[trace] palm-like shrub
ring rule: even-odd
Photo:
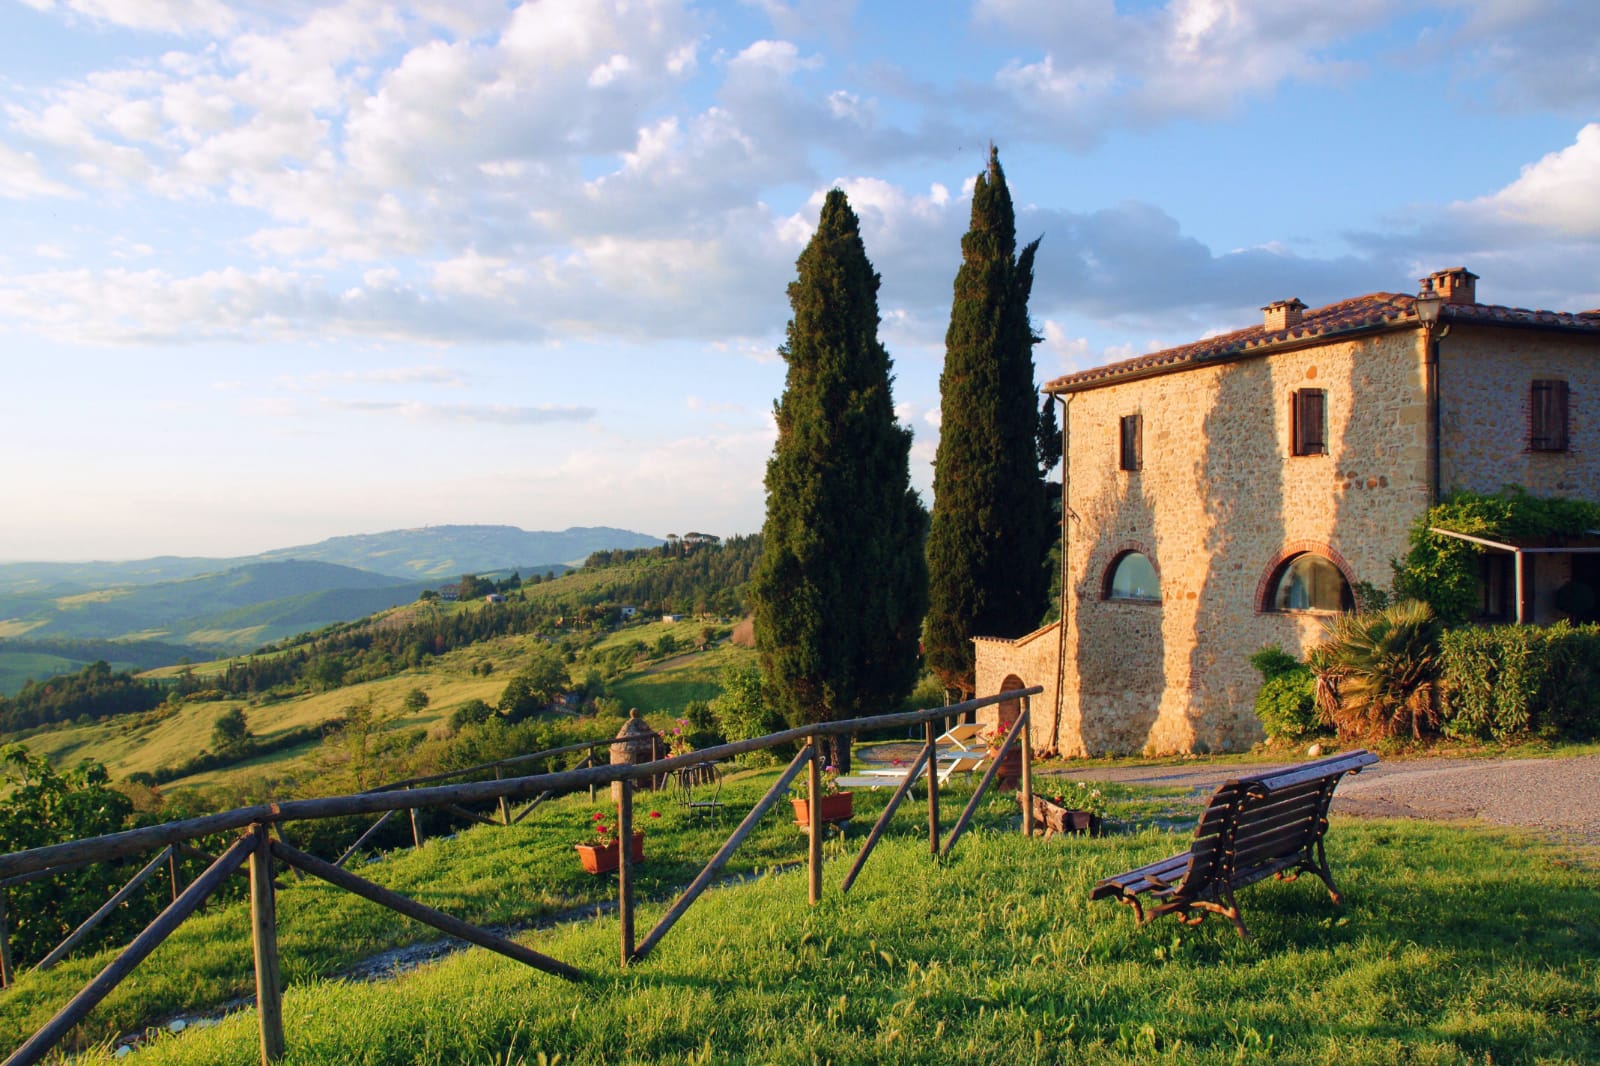
[[[1409,600],[1377,611],[1342,615],[1330,628],[1329,639],[1314,649],[1308,659],[1317,677],[1317,698],[1321,709],[1343,738],[1382,738],[1408,732],[1415,738],[1437,730],[1440,720],[1438,684],[1442,668],[1440,644],[1443,628],[1427,604]]]

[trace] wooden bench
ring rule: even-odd
[[[1250,938],[1234,898],[1235,891],[1270,876],[1291,880],[1303,871],[1315,873],[1326,883],[1335,905],[1341,900],[1323,851],[1329,805],[1339,778],[1380,761],[1376,755],[1362,750],[1228,781],[1215,792],[1200,819],[1190,849],[1167,859],[1097,882],[1091,899],[1112,898],[1133,908],[1140,926],[1170,912],[1187,924],[1198,925],[1209,911],[1229,917],[1242,938]]]

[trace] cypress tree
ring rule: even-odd
[[[930,586],[925,648],[929,664],[949,692],[968,698],[975,692],[973,635],[1016,637],[1036,627],[1046,606],[1047,523],[1040,463],[1032,346],[1036,343],[1027,312],[1037,239],[1016,255],[1014,210],[994,147],[987,168],[977,179],[973,195],[970,227],[962,241],[963,262],[957,273],[941,383],[941,428],[935,468],[934,504],[927,546]]]
[[[919,672],[918,638],[927,595],[922,541],[927,516],[909,480],[910,430],[896,424],[891,395],[891,359],[877,336],[879,278],[866,256],[857,218],[841,190],[827,194],[816,233],[797,261],[798,277],[788,290],[793,312],[781,353],[788,364],[784,393],[774,408],[779,435],[766,473],[767,505],[762,554],[752,585],[756,640],[768,699],[792,726],[893,711],[913,687]],[[833,761],[842,771],[848,768],[848,742],[833,746]]]

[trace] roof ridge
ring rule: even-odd
[[[1416,296],[1378,290],[1306,310],[1297,323],[1272,331],[1261,323],[1055,378],[1044,386],[1045,392],[1057,392],[1150,372],[1171,372],[1188,365],[1245,354],[1287,343],[1393,327],[1416,321]],[[1444,318],[1492,324],[1589,330],[1600,329],[1600,312],[1558,312],[1476,303],[1444,305]]]

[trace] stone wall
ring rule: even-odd
[[[1411,525],[1430,503],[1424,336],[1416,329],[1401,330],[1212,364],[1069,394],[1064,423],[1068,501],[1066,631],[1058,717],[1046,712],[1051,693],[1035,702],[1034,744],[1066,754],[1229,750],[1247,746],[1262,736],[1252,706],[1260,681],[1247,659],[1270,642],[1297,656],[1322,639],[1328,613],[1266,610],[1279,565],[1305,551],[1334,561],[1349,582],[1389,587],[1392,559],[1405,555]],[[1592,337],[1457,325],[1441,342],[1441,472],[1443,487],[1492,492],[1515,483],[1537,494],[1600,498],[1600,347]],[[978,693],[998,693],[1009,676],[1054,687],[1058,631],[1053,627],[1020,640],[978,642]],[[1531,381],[1545,377],[1569,382],[1569,452],[1540,454],[1528,448]],[[1327,455],[1292,456],[1292,395],[1305,388],[1326,390]],[[1158,573],[1160,603],[1107,599],[1106,586],[1114,561],[1130,550],[1147,555]],[[1543,556],[1533,563],[1536,621],[1554,620],[1553,590],[1570,575],[1570,559]],[[1119,470],[1120,419],[1142,415],[1142,469]]]
[[[1337,564],[1349,581],[1388,586],[1391,558],[1403,552],[1410,524],[1427,503],[1427,443],[1421,334],[1408,330],[1212,365],[1072,394],[1067,416],[1069,493],[1068,626],[1061,747],[1064,754],[1229,750],[1248,746],[1261,736],[1252,705],[1260,681],[1247,658],[1269,642],[1297,655],[1321,638],[1325,614],[1260,610],[1278,566],[1301,551],[1315,551]],[[1105,599],[1108,569],[1126,550],[1145,553],[1158,571],[1161,600],[1158,604]],[[1293,393],[1308,388],[1326,390],[1327,455],[1291,456]],[[1118,469],[1119,419],[1134,412],[1143,416],[1143,467],[1133,473]]]
[[[1441,481],[1446,490],[1462,488],[1484,493],[1495,492],[1507,485],[1519,485],[1536,495],[1600,498],[1600,346],[1595,339],[1522,330],[1472,328],[1455,325],[1440,344],[1441,444]],[[1569,451],[1537,453],[1529,448],[1531,384],[1536,379],[1561,379],[1569,383]]]
[[[1042,755],[1055,751],[1057,746],[1053,739],[1062,704],[1058,697],[1059,625],[1052,624],[1016,640],[981,637],[975,640],[976,656],[975,692],[980,696],[991,696],[1002,692],[1042,685],[1044,692],[1030,699],[1031,731],[1035,752]],[[978,721],[991,727],[998,723],[1006,709],[1002,704],[983,708],[978,713]]]

